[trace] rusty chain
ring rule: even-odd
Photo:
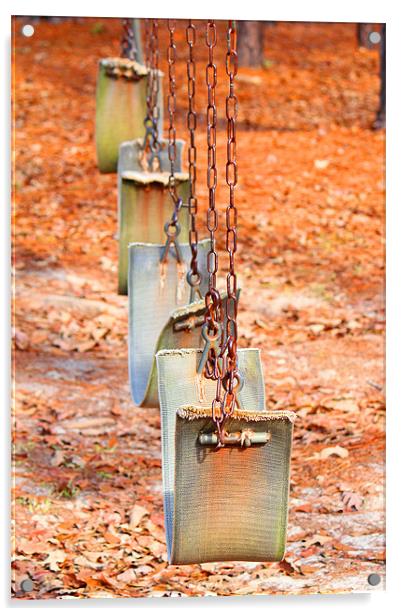
[[[134,31],[132,27],[132,20],[126,17],[123,21],[123,33],[121,41],[121,57],[129,59],[134,61],[137,59],[138,49]]]
[[[178,239],[181,230],[181,226],[178,220],[179,213],[183,204],[182,200],[177,193],[175,173],[177,149],[176,144],[176,129],[175,124],[176,102],[176,74],[175,70],[176,56],[176,46],[174,37],[176,26],[176,20],[167,19],[167,24],[169,35],[169,43],[167,53],[169,88],[167,99],[167,105],[169,118],[168,141],[168,156],[170,164],[170,173],[168,181],[169,191],[173,201],[174,206],[171,219],[166,223],[164,228],[167,238],[165,247],[160,261],[164,263],[167,259],[169,248],[172,244],[175,249],[176,255],[178,263],[183,263],[183,259]]]
[[[149,170],[153,170],[156,163],[157,169],[160,169],[160,147],[158,130],[159,112],[158,100],[159,98],[159,53],[158,20],[154,19],[151,24],[146,19],[146,63],[148,71],[146,99],[147,114],[144,120],[145,132],[143,147],[145,152],[150,152],[148,163]]]
[[[208,62],[206,68],[207,102],[207,180],[208,196],[207,227],[210,239],[210,249],[207,255],[208,289],[205,295],[205,301],[206,309],[203,330],[203,336],[206,342],[204,357],[198,371],[205,370],[205,376],[210,379],[218,380],[221,376],[219,361],[219,347],[218,343],[221,337],[221,314],[222,310],[220,293],[217,287],[218,255],[216,249],[216,240],[215,236],[218,226],[218,213],[216,206],[217,171],[216,162],[216,137],[217,121],[216,98],[217,68],[214,59],[214,49],[217,42],[216,21],[208,20],[206,28],[206,44],[208,48]]]
[[[187,72],[188,105],[187,122],[187,126],[189,134],[188,159],[189,177],[189,194],[188,203],[190,220],[189,241],[191,256],[190,269],[187,274],[187,281],[190,286],[190,303],[194,301],[197,297],[201,299],[202,295],[200,290],[201,276],[198,266],[198,233],[196,223],[198,205],[196,196],[197,154],[195,139],[195,133],[197,125],[197,116],[195,108],[196,68],[193,49],[196,41],[196,29],[191,20],[189,20],[186,30],[186,39],[188,47]]]
[[[208,162],[207,182],[209,193],[209,200],[207,226],[210,233],[211,247],[208,257],[209,289],[206,295],[206,307],[205,322],[202,335],[206,342],[201,363],[206,377],[216,380],[216,391],[212,406],[212,417],[217,429],[219,447],[224,445],[224,423],[233,412],[236,404],[236,397],[243,384],[238,368],[237,347],[237,278],[235,268],[235,255],[237,248],[237,209],[235,203],[235,188],[237,184],[236,139],[236,124],[238,101],[234,89],[235,77],[238,69],[237,46],[237,34],[235,22],[229,20],[227,34],[226,73],[229,79],[229,90],[226,100],[227,144],[226,183],[229,189],[229,201],[226,211],[226,248],[229,258],[229,271],[227,275],[227,313],[225,331],[222,330],[223,322],[222,302],[216,286],[216,276],[218,269],[218,260],[215,241],[215,235],[218,225],[218,216],[215,204],[215,191],[217,183],[216,158],[216,128],[217,120],[215,98],[215,90],[217,79],[217,73],[213,58],[213,49],[216,44],[216,28],[214,22],[208,21],[207,28],[208,61],[206,75],[208,94],[207,122]]]
[[[229,271],[227,275],[227,309],[226,332],[226,372],[222,383],[225,391],[221,405],[222,417],[221,429],[225,420],[234,411],[236,399],[236,390],[240,384],[240,379],[238,371],[237,344],[238,335],[237,320],[238,303],[237,294],[237,277],[235,269],[235,254],[237,250],[237,210],[235,202],[235,189],[238,177],[236,154],[236,123],[238,107],[238,100],[234,90],[234,83],[238,69],[237,38],[236,21],[229,21],[227,33],[226,72],[229,79],[229,92],[226,98],[227,144],[226,183],[229,189],[229,203],[226,209],[226,248],[229,258]]]
[[[145,65],[149,70],[151,61],[150,42],[151,35],[150,22],[150,18],[149,20],[148,18],[144,20],[144,53]]]

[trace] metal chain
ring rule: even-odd
[[[150,43],[151,35],[150,25],[150,21],[147,17],[147,19],[145,19],[144,46],[145,50],[145,65],[149,70],[150,66],[151,60]]]
[[[176,25],[176,20],[167,19],[167,24],[169,32],[169,43],[167,51],[169,86],[169,91],[167,99],[167,105],[169,118],[168,141],[168,156],[170,164],[170,173],[168,183],[170,194],[174,203],[174,207],[171,219],[166,223],[164,228],[167,236],[166,244],[160,261],[165,262],[167,258],[170,245],[174,246],[178,263],[182,263],[183,259],[178,241],[178,237],[182,228],[178,220],[179,213],[183,204],[182,200],[177,194],[175,173],[177,149],[176,146],[176,130],[175,123],[176,101],[176,74],[175,70],[176,56],[176,47],[174,38]]]
[[[208,100],[207,105],[207,176],[208,198],[207,224],[210,240],[210,249],[207,255],[208,285],[208,290],[205,296],[206,311],[203,332],[203,336],[206,341],[206,347],[207,353],[204,357],[204,366],[199,366],[199,371],[205,368],[205,376],[210,379],[216,380],[220,378],[219,354],[219,348],[217,343],[221,334],[221,314],[222,310],[220,294],[217,287],[218,255],[216,249],[215,233],[218,227],[218,213],[215,203],[217,182],[216,151],[216,134],[217,122],[216,99],[217,69],[214,59],[214,49],[217,42],[216,21],[208,20],[206,30],[206,44],[208,48],[208,62],[206,68],[206,79]]]
[[[236,142],[236,124],[238,101],[234,91],[234,80],[237,73],[238,64],[237,53],[237,34],[235,22],[229,20],[227,34],[226,72],[229,79],[229,92],[226,99],[227,140],[226,182],[229,188],[229,203],[226,209],[226,247],[229,257],[229,271],[227,275],[227,309],[226,328],[222,335],[217,362],[219,366],[215,398],[212,402],[212,417],[217,429],[218,439],[218,447],[224,446],[224,424],[235,408],[237,395],[243,384],[241,377],[238,371],[237,344],[237,278],[235,270],[235,255],[237,248],[237,209],[235,205],[235,189],[237,182]],[[223,315],[221,309],[221,321]]]
[[[153,19],[150,28],[148,19],[146,26],[146,59],[148,71],[146,100],[147,110],[147,114],[144,121],[145,133],[143,148],[146,152],[151,152],[148,162],[149,169],[153,170],[156,161],[158,169],[160,169],[160,147],[158,130],[159,112],[158,100],[159,98],[159,64],[158,31],[158,19]]]
[[[238,100],[234,90],[234,83],[238,69],[237,38],[236,21],[228,21],[227,35],[226,73],[229,79],[229,92],[226,98],[227,144],[226,183],[229,189],[229,203],[226,209],[226,248],[229,258],[229,271],[227,275],[227,297],[226,346],[227,354],[226,374],[223,379],[223,385],[225,392],[221,406],[223,420],[233,412],[236,400],[235,390],[240,385],[238,370],[237,345],[238,334],[237,321],[238,302],[237,297],[237,276],[235,270],[235,255],[237,248],[237,209],[235,203],[235,189],[238,177],[236,154],[236,123],[238,108]]]
[[[196,225],[196,219],[198,206],[196,192],[196,173],[197,153],[195,139],[195,133],[197,125],[197,116],[195,108],[196,68],[193,49],[196,41],[196,29],[191,20],[189,20],[186,30],[186,39],[188,47],[187,72],[188,103],[187,124],[189,135],[188,157],[189,179],[189,194],[188,203],[190,220],[189,241],[191,256],[190,269],[187,274],[187,281],[190,286],[190,303],[194,301],[197,297],[201,299],[202,295],[200,290],[201,276],[198,266],[198,233]]]
[[[132,27],[132,20],[126,17],[123,21],[123,35],[121,41],[121,57],[129,59],[135,61],[137,58],[138,49],[133,28]]]

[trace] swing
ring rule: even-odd
[[[121,144],[118,165],[118,216],[119,240],[118,294],[127,295],[128,244],[136,242],[161,244],[165,239],[164,225],[171,213],[171,202],[169,196],[169,165],[167,140],[158,140],[160,148],[159,152],[160,170],[155,172],[144,170],[141,163],[144,147],[142,138]],[[178,193],[184,204],[188,201],[189,187],[189,181],[188,174],[181,172],[181,159],[184,142],[177,139],[177,161],[175,171]],[[184,205],[179,214],[179,222],[183,233],[188,232],[188,210]]]
[[[165,524],[169,564],[187,564],[230,560],[267,561],[281,560],[283,555],[287,521],[287,503],[289,484],[289,464],[293,419],[293,413],[275,411],[266,413],[263,377],[259,351],[255,349],[240,349],[238,353],[239,371],[245,383],[238,395],[238,406],[251,411],[237,409],[228,425],[228,433],[235,436],[236,441],[217,450],[218,439],[213,427],[211,408],[205,406],[205,400],[214,399],[216,387],[214,381],[206,379],[200,383],[197,369],[203,352],[195,349],[161,350],[156,355],[161,416],[163,485]]]
[[[161,282],[161,257],[164,249],[164,245],[134,243],[129,246],[129,290],[129,367],[131,394],[135,405],[154,408],[158,406],[158,399],[155,354],[159,349],[185,348],[198,345],[205,307],[205,301],[199,300],[188,304],[191,290],[183,276],[178,279],[177,264],[171,251],[167,262],[163,282]],[[202,294],[206,289],[206,256],[209,245],[208,240],[199,242],[200,270],[202,282],[200,288]],[[182,245],[183,260],[187,263],[190,259],[190,246]]]
[[[190,137],[188,153],[189,166],[188,185],[188,203],[186,229],[189,239],[188,245],[179,244],[179,236],[181,231],[180,216],[183,212],[182,199],[177,190],[178,180],[176,157],[181,157],[182,144],[176,141],[174,121],[176,102],[174,69],[175,57],[174,28],[170,28],[170,44],[168,50],[169,74],[169,145],[163,159],[159,151],[159,163],[170,165],[170,173],[165,173],[167,187],[174,204],[173,214],[169,211],[168,221],[164,225],[159,222],[159,227],[165,230],[165,244],[157,244],[134,242],[129,245],[128,293],[129,297],[129,367],[132,398],[135,404],[147,407],[154,407],[158,405],[155,353],[160,349],[198,346],[203,321],[204,305],[202,298],[207,288],[207,253],[209,249],[209,240],[199,242],[195,219],[197,204],[195,192],[196,178],[196,151],[194,135],[195,122],[188,118]],[[189,90],[189,116],[195,116],[192,94]],[[127,149],[127,157],[122,146],[121,164],[125,163],[132,151]],[[188,218],[191,218],[191,232],[188,231]],[[139,159],[135,154],[129,163]],[[189,262],[190,270],[185,274]],[[158,213],[157,222],[161,219]]]
[[[154,77],[158,70],[158,20],[154,20],[151,41],[152,53],[148,83],[147,104],[147,114],[144,122],[145,134],[143,141],[139,140],[122,144],[120,148],[118,168],[118,184],[119,202],[118,207],[119,229],[119,260],[118,293],[127,296],[127,287],[128,245],[135,242],[160,244],[172,232],[181,231],[188,232],[188,213],[183,205],[189,198],[189,175],[181,172],[181,155],[183,142],[176,141],[173,120],[175,99],[172,95],[168,96],[170,124],[168,141],[159,139],[158,119],[160,115],[157,93],[158,83]],[[173,227],[165,222],[170,217],[171,207],[170,196],[175,203],[180,201]],[[169,64],[169,85],[174,88],[173,59]]]
[[[238,560],[257,562],[281,560],[285,550],[288,504],[290,459],[294,413],[287,411],[269,411],[265,409],[264,385],[259,350],[237,348],[237,278],[235,270],[235,259],[237,236],[237,211],[234,200],[237,177],[235,120],[237,115],[237,99],[234,93],[234,78],[237,71],[236,30],[234,21],[228,24],[226,69],[229,79],[229,93],[226,100],[227,132],[228,136],[227,151],[226,182],[229,188],[229,204],[226,210],[226,247],[229,258],[229,272],[227,276],[227,315],[224,323],[220,294],[216,287],[217,260],[216,247],[217,213],[215,205],[216,171],[216,111],[215,102],[216,68],[213,56],[216,39],[215,21],[209,21],[207,27],[208,64],[207,69],[208,104],[207,119],[208,143],[208,176],[209,204],[207,222],[211,243],[207,259],[209,278],[205,302],[203,333],[206,343],[203,350],[190,349],[162,350],[157,355],[158,385],[161,414],[164,502],[168,556],[170,564],[188,564],[219,561]]]
[[[125,20],[121,57],[105,58],[99,61],[96,95],[96,143],[97,161],[99,169],[102,173],[111,173],[116,172],[120,144],[125,141],[131,140],[141,136],[143,129],[143,124],[146,113],[147,79],[150,69],[140,63],[142,57],[138,22],[134,27],[134,31],[129,24],[130,20]],[[158,84],[158,102],[162,102],[162,73],[158,72],[156,77]],[[157,120],[162,131],[163,120],[162,114]]]

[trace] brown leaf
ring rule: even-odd
[[[28,555],[43,553],[49,553],[49,544],[44,542],[26,541],[20,541],[18,544],[18,551]]]
[[[344,458],[348,457],[349,454],[347,449],[337,445],[338,446],[329,447],[325,448],[318,453],[317,456],[320,459],[326,459],[331,456],[335,456],[339,457]]]
[[[364,500],[362,496],[356,493],[352,492],[343,492],[341,498],[343,505],[343,511],[356,511],[360,510]]]
[[[94,562],[90,560],[83,555],[80,555],[74,559],[74,564],[78,566],[80,568],[96,570],[100,570],[103,569],[104,565],[103,563]],[[92,573],[88,574],[92,576]]]
[[[82,343],[76,345],[77,350],[80,352],[84,352],[89,350],[93,348],[98,344],[97,340],[89,340]]]
[[[121,542],[120,538],[116,535],[108,531],[106,533],[105,531],[104,537],[105,539],[108,543],[116,545],[121,543]]]
[[[141,506],[142,505],[135,504],[130,513],[129,527],[133,530],[136,528],[145,515],[149,515],[149,514],[148,510]]]
[[[56,550],[50,551],[48,556],[44,562],[45,565],[48,564],[50,570],[56,572],[60,570],[58,563],[62,563],[66,560],[67,556],[66,552],[60,549]]]
[[[124,583],[129,584],[137,579],[137,575],[134,569],[131,568],[116,576],[116,578],[119,582],[123,582]]]

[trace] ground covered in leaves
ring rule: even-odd
[[[384,302],[384,132],[371,130],[378,102],[378,51],[357,48],[354,24],[280,24],[266,27],[264,69],[240,69],[238,86],[240,104],[238,141],[240,230],[238,262],[242,283],[239,324],[242,345],[261,347],[269,408],[292,408],[297,414],[292,466],[288,545],[281,563],[229,563],[174,567],[166,563],[161,484],[160,427],[158,410],[134,408],[130,398],[127,376],[127,298],[117,296],[116,176],[97,173],[94,144],[95,90],[98,59],[119,54],[120,21],[84,19],[35,23],[35,35],[27,40],[19,33],[23,22],[17,20],[14,42],[14,117],[15,121],[14,228],[15,303],[14,308],[15,376],[13,590],[15,596],[29,598],[239,595],[271,593],[332,593],[369,590],[368,574],[380,573],[384,585]],[[184,120],[186,84],[184,35],[179,35],[178,85],[179,135],[186,139]],[[205,211],[205,122],[199,118],[200,208]],[[219,112],[222,119],[226,83],[223,78],[224,37],[222,28],[217,54],[220,63]],[[219,178],[224,182],[225,130],[222,122],[218,138]],[[199,110],[205,104],[204,69],[198,71]],[[196,57],[203,63],[207,57],[203,39],[199,37]],[[33,590],[23,593],[21,581],[31,578]],[[225,189],[217,191],[220,210],[225,206]]]

